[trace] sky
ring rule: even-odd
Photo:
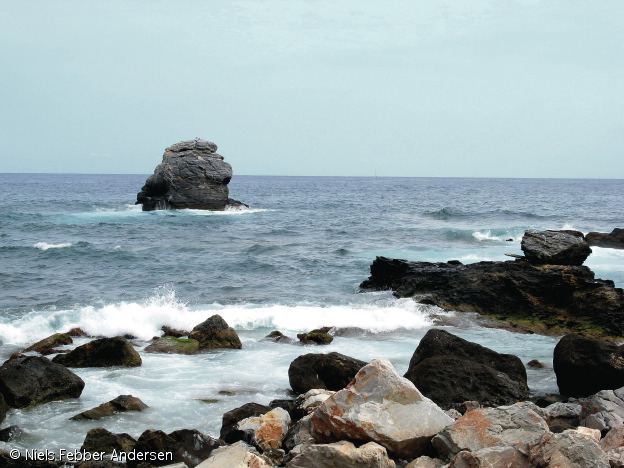
[[[377,0],[0,0],[0,172],[105,173],[151,173],[168,145],[197,137],[213,141],[237,174],[256,175],[466,177],[624,178],[624,0],[399,0],[384,2]]]

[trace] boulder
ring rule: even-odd
[[[350,383],[356,374],[366,363],[366,362],[335,352],[327,354],[320,354],[312,353],[299,356],[291,362],[288,372],[289,382],[291,387],[295,393],[302,394],[312,389],[317,389],[340,390]]]
[[[431,457],[424,455],[412,461],[405,466],[405,468],[441,468],[447,465],[445,462],[439,459]]]
[[[213,315],[202,323],[194,327],[188,338],[198,341],[200,349],[230,348],[237,349],[242,349],[242,344],[237,334],[220,315]]]
[[[541,435],[537,440],[532,443],[528,453],[528,464],[525,466],[548,467],[560,467],[565,468],[569,467],[606,468],[610,467],[609,460],[607,456],[596,441],[579,433],[572,431],[566,431],[565,433],[555,434],[549,432]]]
[[[217,147],[214,143],[199,139],[186,141],[182,141],[167,148],[164,153],[162,163],[157,166],[153,174],[147,178],[145,184],[137,195],[136,204],[142,204],[143,211],[148,211],[168,209],[182,209],[223,210],[230,207],[247,207],[243,203],[229,198],[228,184],[232,177],[232,167],[223,160],[223,156],[216,154]]]
[[[618,425],[609,430],[607,434],[599,442],[602,449],[606,452],[612,450],[617,449],[624,446],[624,425]]]
[[[624,424],[624,388],[614,390],[604,390],[597,393],[586,398],[582,398],[575,401],[581,405],[580,424],[583,426],[599,430],[604,434],[613,428]]]
[[[316,442],[311,433],[312,429],[311,420],[311,415],[307,415],[295,423],[291,428],[284,441],[283,445],[287,450],[291,451],[298,446],[308,446]]]
[[[313,330],[307,333],[303,333],[297,334],[297,338],[299,339],[302,344],[310,344],[323,345],[330,344],[333,340],[333,336],[328,333],[334,327],[321,327],[323,328]]]
[[[247,403],[242,406],[229,411],[223,414],[222,419],[222,426],[220,432],[220,439],[224,440],[227,443],[232,443],[242,440],[245,434],[237,429],[237,424],[244,419],[251,417],[260,416],[272,410],[271,407],[254,403]]]
[[[264,337],[264,340],[271,341],[278,343],[287,344],[293,343],[294,341],[293,339],[285,335],[279,331],[278,330],[274,330]]]
[[[396,456],[409,459],[424,454],[430,449],[431,438],[445,427],[453,423],[453,419],[446,415],[435,403],[423,396],[410,381],[398,375],[388,360],[378,359],[363,367],[348,386],[332,395],[315,410],[311,417],[312,435],[317,442],[325,443],[339,441],[345,439],[356,441],[373,441],[383,446]]]
[[[532,263],[537,264],[572,265],[578,266],[582,265],[591,252],[589,245],[583,238],[582,233],[571,234],[570,231],[548,231],[526,230],[521,242],[521,248],[527,260]]]
[[[182,448],[180,443],[162,431],[149,429],[143,432],[137,441],[133,451],[138,455],[127,461],[128,468],[135,468],[142,462],[140,461],[149,459],[151,466],[163,466],[182,461]],[[165,454],[171,453],[170,460],[153,460],[154,455],[159,454]],[[167,455],[162,455],[163,458],[170,457]]]
[[[421,392],[443,408],[449,408],[467,401],[476,401],[485,406],[496,406],[515,403],[529,397],[526,369],[518,357],[507,354],[501,354],[475,343],[470,342],[441,329],[430,329],[421,340],[410,361],[405,377],[414,383]]]
[[[561,394],[568,396],[579,397],[587,396],[602,390],[612,390],[624,386],[624,345],[620,346],[612,342],[592,339],[573,334],[568,334],[561,338],[554,349],[553,366],[557,379],[557,383]]]
[[[53,401],[79,397],[85,385],[83,380],[64,366],[55,363],[44,357],[24,357],[6,361],[0,368],[0,390],[7,404],[14,408],[23,408],[30,407]]]
[[[32,460],[32,457],[26,458],[23,454],[16,459],[14,459],[10,451],[0,449],[0,467],[5,468],[62,468],[62,465],[55,461],[40,460]]]
[[[213,451],[210,457],[197,466],[197,468],[270,468],[274,466],[272,462],[265,456],[258,454],[255,448],[248,445],[241,441],[231,445],[219,448]]]
[[[451,426],[443,430],[433,438],[432,443],[441,456],[450,458],[462,451],[476,452],[484,448],[493,447],[512,446],[524,453],[527,447],[549,430],[548,426],[544,420],[527,405],[513,405],[494,408],[484,408],[471,411],[460,418]]]
[[[543,409],[537,411],[547,423],[552,432],[562,432],[562,430],[575,428],[579,426],[582,412],[582,408],[581,404],[568,402],[569,403],[556,402]]]
[[[369,442],[357,448],[354,444],[348,441],[341,441],[329,444],[314,444],[306,448],[286,465],[287,468],[396,468],[395,463],[388,456],[386,449],[378,444],[373,442]]]
[[[149,353],[180,354],[191,355],[200,353],[200,346],[198,340],[187,338],[180,338],[166,335],[153,341],[150,345],[146,346],[144,350]]]
[[[21,428],[15,425],[12,425],[0,430],[0,442],[8,442],[13,440],[23,434],[23,432]]]
[[[519,450],[509,445],[505,446],[499,446],[483,448],[474,452],[468,451],[458,452],[447,466],[447,468],[471,468],[476,467],[499,468],[505,468],[526,467],[533,466],[528,463],[528,457]]]
[[[79,451],[94,452],[104,452],[111,455],[114,451],[118,453],[124,452],[129,453],[135,448],[136,440],[126,433],[115,434],[103,428],[97,428],[89,430]]]
[[[319,389],[312,389],[303,394],[299,395],[295,401],[295,408],[291,412],[291,416],[295,419],[299,419],[311,413],[335,393],[334,391]]]
[[[239,431],[243,432],[245,441],[253,445],[262,451],[268,451],[272,449],[279,449],[287,434],[290,426],[291,420],[287,411],[281,408],[276,408],[260,416],[246,418],[238,423],[236,427]]]
[[[197,466],[204,460],[208,458],[214,450],[225,445],[223,441],[206,435],[196,430],[182,429],[170,433],[169,436],[180,444],[181,450],[178,451],[181,460],[190,468]]]
[[[3,395],[0,389],[0,423],[2,423],[6,418],[6,416],[9,410],[9,406],[6,403]]]
[[[624,290],[615,287],[612,281],[596,279],[592,271],[585,266],[535,265],[523,260],[498,262],[480,262],[464,265],[458,262],[439,263],[415,262],[377,257],[371,266],[371,277],[361,284],[361,288],[377,290],[392,289],[396,297],[416,297],[421,303],[432,304],[447,310],[475,312],[500,320],[517,330],[560,333],[570,329],[584,334],[624,336]]]
[[[138,398],[131,395],[121,395],[110,401],[78,414],[70,418],[72,420],[98,420],[104,417],[110,416],[117,413],[131,411],[141,411],[149,407]]]
[[[608,248],[624,249],[624,229],[620,228],[616,228],[610,233],[590,232],[585,236],[585,240],[587,241],[590,246],[595,246],[599,247]]]
[[[54,349],[56,347],[73,343],[72,337],[68,334],[58,333],[45,338],[25,349],[21,352],[24,353],[34,351],[44,355],[55,353]]]
[[[55,356],[52,362],[62,364],[69,367],[103,367],[120,366],[129,367],[140,366],[142,362],[140,356],[129,341],[122,337],[97,339],[76,348],[68,353]]]
[[[175,329],[168,326],[162,326],[161,329],[163,331],[163,335],[164,337],[169,336],[173,337],[178,338],[184,337],[189,335],[189,331]]]

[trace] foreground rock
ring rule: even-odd
[[[107,454],[111,454],[115,452],[119,453],[123,452],[127,453],[132,451],[136,443],[136,439],[135,439],[126,433],[115,434],[103,428],[96,428],[88,431],[80,451],[93,452],[103,452]]]
[[[237,334],[220,315],[213,315],[202,323],[194,327],[188,338],[198,341],[200,349],[212,349],[223,348],[242,349],[242,344]]]
[[[410,361],[406,377],[427,397],[443,408],[450,408],[467,401],[476,401],[485,406],[493,406],[506,405],[527,399],[529,395],[526,370],[522,362],[518,357],[507,354],[501,354],[475,343],[470,342],[439,329],[431,329],[423,337]]]
[[[115,337],[113,338],[103,338],[92,341],[76,348],[68,353],[55,356],[53,362],[61,364],[70,367],[105,367],[120,366],[129,367],[140,366],[142,362],[139,354],[128,340],[122,337]]]
[[[190,338],[182,338],[171,336],[164,336],[157,339],[145,348],[145,352],[152,353],[177,354],[191,355],[200,353],[200,345],[198,341]]]
[[[199,139],[179,142],[167,148],[164,153],[162,163],[157,166],[153,175],[149,176],[141,190],[137,195],[136,204],[142,204],[143,211],[187,208],[209,210],[223,210],[229,207],[247,207],[243,203],[229,198],[228,184],[232,177],[232,167],[224,161],[221,155],[216,154],[217,147],[214,143]]]
[[[102,404],[97,407],[78,414],[69,419],[74,420],[98,420],[104,417],[110,416],[117,413],[132,411],[142,411],[149,407],[139,399],[130,395],[121,395],[116,398],[108,402]]]
[[[279,449],[288,432],[291,420],[287,411],[278,407],[260,416],[247,418],[241,421],[237,425],[237,429],[243,432],[245,441],[253,445],[263,451],[268,451],[272,449]]]
[[[589,245],[601,247],[608,248],[624,249],[624,229],[620,228],[616,228],[610,233],[591,232],[584,236]]]
[[[419,392],[410,381],[398,375],[388,360],[374,360],[359,371],[350,385],[330,397],[311,414],[312,435],[317,442],[333,442],[345,439],[355,441],[373,441],[383,446],[398,457],[410,459],[429,452],[431,437],[453,422],[438,406]]]
[[[371,277],[360,285],[364,289],[392,289],[397,297],[416,297],[420,302],[436,305],[448,310],[469,311],[512,322],[539,332],[574,330],[584,334],[601,334],[620,337],[624,336],[624,291],[620,288],[615,288],[613,282],[596,279],[592,271],[585,266],[535,265],[525,261],[481,262],[465,265],[455,261],[446,263],[411,262],[378,256],[371,266]]]
[[[589,245],[583,238],[582,233],[572,234],[568,231],[548,231],[526,230],[521,242],[521,248],[527,260],[532,263],[537,264],[566,265],[573,265],[578,266],[582,265],[591,252]]]
[[[274,466],[270,460],[257,452],[256,449],[248,445],[241,441],[232,445],[220,448],[214,451],[209,458],[198,465],[198,468],[270,468]]]
[[[600,447],[597,441],[580,433],[573,431],[565,431],[565,433],[558,434],[548,433],[543,434],[533,445],[530,449],[528,455],[528,466],[547,467],[575,467],[608,468],[610,467],[608,456]]]
[[[312,353],[299,356],[291,362],[288,372],[289,382],[291,387],[295,393],[302,394],[312,389],[325,389],[337,391],[347,386],[361,368],[366,365],[366,362],[335,352],[327,354],[322,354]]]
[[[220,432],[220,439],[224,440],[227,443],[232,443],[243,440],[245,433],[237,428],[239,422],[247,418],[260,416],[272,410],[273,408],[255,403],[247,403],[242,406],[227,412],[222,416],[222,426]]]
[[[619,346],[613,342],[597,340],[573,334],[569,334],[560,339],[554,350],[553,365],[560,393],[567,396],[582,397],[590,395],[602,390],[613,390],[624,386],[624,346]]]
[[[54,349],[55,347],[74,343],[70,335],[62,333],[58,333],[50,336],[42,340],[23,350],[22,353],[34,351],[44,355],[50,354],[56,352]]]
[[[79,397],[85,385],[83,380],[64,366],[55,363],[44,357],[24,357],[10,360],[4,363],[0,369],[0,390],[7,404],[14,408],[23,408],[30,407],[53,401]]]
[[[582,426],[599,430],[604,434],[616,427],[624,425],[624,387],[614,390],[604,390],[588,397],[577,400],[575,402],[581,405],[580,422]]]
[[[395,463],[388,456],[386,449],[376,443],[372,442],[367,443],[356,449],[352,442],[344,441],[328,444],[317,444],[311,445],[305,449],[290,462],[287,464],[287,468],[385,468],[396,468]]]

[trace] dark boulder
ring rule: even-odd
[[[26,458],[23,454],[14,460],[12,453],[6,450],[0,449],[0,467],[5,468],[62,468],[62,464],[56,461],[38,460],[32,460],[32,458]]]
[[[134,447],[133,451],[136,455],[136,459],[127,461],[128,468],[136,468],[141,462],[141,460],[149,460],[150,466],[165,466],[173,463],[182,461],[182,448],[180,443],[162,431],[149,429],[145,431],[141,434]],[[157,454],[161,454],[162,460],[153,460],[153,458],[159,458]]]
[[[526,230],[521,242],[521,248],[527,260],[532,263],[539,264],[572,265],[578,266],[582,265],[591,252],[589,245],[583,238],[582,233],[566,231],[548,231]]]
[[[589,232],[585,237],[586,241],[592,246],[602,247],[609,248],[624,249],[624,229],[620,228],[615,228],[611,233]]]
[[[554,350],[553,365],[557,379],[557,383],[561,394],[571,397],[585,397],[603,390],[614,390],[624,386],[624,345],[619,346],[612,342],[592,339],[573,334],[569,334],[560,339]]]
[[[169,336],[177,338],[179,338],[190,335],[188,331],[187,331],[175,329],[168,326],[162,326],[161,329],[163,332],[163,337],[165,336]]]
[[[321,327],[323,328],[313,330],[307,333],[303,333],[297,334],[297,338],[299,339],[302,344],[312,344],[323,345],[330,344],[333,340],[333,336],[328,333],[334,327]]]
[[[24,432],[17,426],[13,425],[0,430],[0,442],[8,442],[13,440],[20,436]]]
[[[6,418],[6,416],[9,410],[9,406],[6,403],[3,395],[1,391],[0,392],[0,423],[2,423]]]
[[[237,429],[237,424],[244,419],[263,415],[273,409],[269,406],[262,405],[252,402],[224,413],[222,417],[222,426],[220,432],[220,438],[228,444],[232,444],[238,441],[243,440],[244,436],[244,432]]]
[[[278,343],[289,344],[294,342],[294,340],[277,330],[274,330],[264,337],[264,340],[268,341],[272,341]]]
[[[152,343],[145,348],[145,352],[150,353],[181,354],[191,355],[200,353],[200,346],[198,341],[190,338],[177,338],[173,336],[163,336],[163,337],[155,339]]]
[[[69,419],[74,420],[98,420],[104,417],[110,416],[117,413],[131,411],[141,411],[149,407],[138,398],[131,395],[121,395],[110,401],[105,403],[104,403],[95,408],[80,413]]]
[[[200,349],[208,349],[225,348],[242,349],[242,344],[235,330],[229,326],[225,320],[219,315],[213,315],[202,323],[194,327],[188,338],[198,340]]]
[[[476,312],[517,325],[520,329],[558,333],[573,330],[579,333],[622,337],[624,333],[624,290],[615,287],[612,281],[596,279],[592,271],[585,266],[535,265],[523,260],[498,262],[479,262],[467,265],[446,263],[412,262],[378,256],[371,266],[371,277],[360,285],[364,289],[392,289],[397,297],[416,297],[420,302],[435,305],[448,310]]]
[[[126,433],[115,434],[103,428],[90,429],[86,436],[80,451],[93,452],[104,452],[107,454],[112,454],[114,450],[118,453],[125,452],[131,452],[134,448],[136,443],[135,439]]]
[[[196,430],[183,429],[172,432],[169,436],[180,444],[181,449],[178,453],[180,454],[180,461],[185,463],[189,468],[193,468],[208,458],[213,450],[225,445],[223,441],[206,435]]]
[[[56,356],[52,361],[70,367],[103,367],[120,366],[129,367],[140,366],[142,362],[140,356],[129,341],[122,337],[116,337],[112,338],[103,338],[92,341],[76,348],[68,353]]]
[[[522,362],[518,357],[507,354],[501,354],[475,343],[470,342],[440,329],[430,329],[421,340],[411,359],[405,377],[414,383],[422,393],[443,408],[454,407],[466,401],[477,401],[483,406],[496,406],[512,404],[525,399],[529,396],[526,370]]]
[[[162,163],[157,166],[153,175],[149,176],[141,190],[137,195],[136,204],[142,204],[143,211],[149,211],[167,209],[185,209],[223,210],[229,207],[247,207],[243,203],[229,198],[228,184],[232,177],[232,167],[223,160],[223,156],[216,154],[217,147],[214,143],[199,139],[179,142],[167,148],[164,153]]]
[[[320,354],[312,353],[299,356],[291,362],[288,372],[290,386],[296,394],[302,394],[312,389],[325,389],[335,391],[340,390],[347,386],[361,368],[367,364],[366,362],[335,352],[327,354]]]
[[[85,385],[83,380],[64,366],[55,363],[44,357],[24,357],[6,361],[0,368],[0,393],[2,393],[7,404],[14,408],[23,408],[35,406],[53,401],[79,397]]]
[[[37,352],[43,355],[50,354],[56,352],[54,349],[56,347],[73,343],[72,337],[68,334],[59,333],[50,336],[38,342],[23,350],[22,353],[33,351]]]

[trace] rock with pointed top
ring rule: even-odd
[[[200,349],[208,349],[225,348],[242,349],[242,344],[235,330],[229,326],[225,320],[219,315],[213,315],[202,323],[194,327],[188,338],[198,341]]]

